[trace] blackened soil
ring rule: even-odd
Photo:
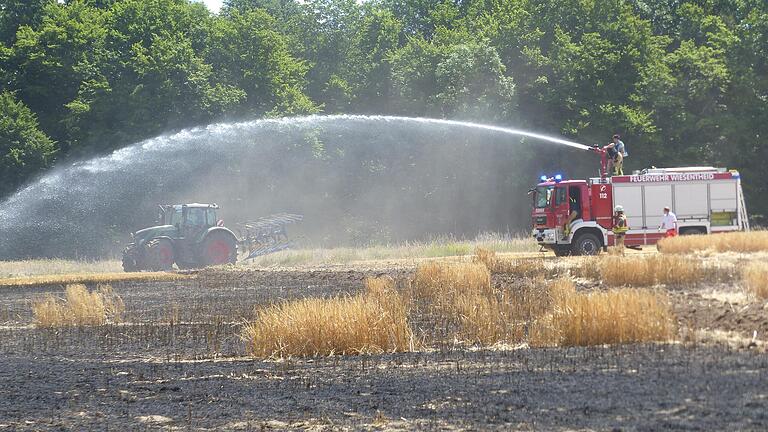
[[[125,323],[94,328],[45,330],[33,328],[29,302],[38,295],[63,293],[63,287],[2,289],[0,297],[0,429],[17,430],[176,430],[263,430],[268,429],[357,430],[362,429],[481,430],[768,430],[768,356],[762,347],[738,349],[718,344],[669,344],[557,349],[453,350],[371,356],[321,358],[308,360],[265,361],[246,358],[239,334],[242,322],[252,316],[254,307],[285,299],[336,295],[359,291],[366,277],[387,274],[394,277],[407,276],[410,270],[383,271],[352,270],[207,272],[190,281],[167,283],[129,283],[112,285],[126,303]],[[717,318],[721,310],[740,310],[694,291],[679,290],[672,293],[673,305],[688,325],[727,330],[717,322],[733,324],[733,331],[744,333],[766,320],[765,310],[758,305],[744,304],[755,321]],[[498,277],[494,283],[516,283]]]

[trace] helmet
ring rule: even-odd
[[[624,212],[624,210],[623,206],[619,205],[617,205],[614,210],[616,212]]]

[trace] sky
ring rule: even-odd
[[[224,0],[196,0],[198,1],[206,4],[207,7],[212,11],[216,13],[218,13],[222,5],[223,1]]]

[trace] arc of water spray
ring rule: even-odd
[[[470,122],[451,120],[426,118],[390,117],[395,119],[402,120],[408,119],[426,123],[438,124],[479,129],[528,137],[543,141],[547,141],[564,145],[584,150],[590,150],[589,146],[560,138],[553,137],[541,134],[510,128],[503,127]]]
[[[353,125],[371,129],[377,125],[400,130],[412,126],[439,126],[459,129],[464,128],[527,137],[543,142],[553,143],[587,151],[588,146],[564,139],[512,128],[463,121],[426,118],[376,115],[310,115],[312,116],[263,119],[238,122],[213,124],[191,128],[145,140],[117,150],[110,154],[67,165],[62,164],[0,202],[0,258],[54,255],[57,249],[71,255],[79,253],[78,245],[102,239],[115,223],[115,215],[127,214],[126,204],[135,208],[147,195],[184,182],[179,179],[210,167],[212,160],[235,160],[239,151],[250,151],[261,145],[269,147],[271,139],[288,131],[327,125],[339,128],[337,133]]]
[[[542,141],[559,144],[583,150],[589,150],[589,146],[564,139],[518,129],[464,121],[418,117],[338,114],[340,115],[314,115],[295,117],[272,118],[230,123],[217,123],[183,130],[174,134],[158,136],[117,150],[108,155],[96,157],[86,161],[72,165],[69,169],[61,167],[37,180],[37,186],[55,186],[61,174],[65,171],[86,171],[90,172],[111,171],[122,169],[131,164],[131,159],[139,152],[155,153],[183,145],[185,139],[201,133],[221,133],[228,130],[255,128],[262,126],[296,126],[306,124],[315,124],[341,122],[397,122],[470,128],[533,138]],[[5,200],[0,208],[0,216],[6,216],[2,210],[11,202],[18,201],[36,185],[32,183]]]
[[[313,123],[339,121],[363,121],[406,122],[430,125],[441,125],[457,127],[463,127],[527,137],[535,139],[564,145],[582,150],[590,150],[589,146],[575,142],[542,134],[511,128],[465,121],[417,117],[392,116],[380,115],[355,115],[342,114],[338,115],[313,115],[301,117],[289,117],[277,119],[260,120],[258,121],[277,122],[293,121],[299,123]]]

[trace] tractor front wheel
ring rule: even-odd
[[[173,245],[170,240],[162,238],[154,239],[148,242],[145,247],[145,261],[148,269],[154,271],[167,271],[171,270],[175,259]]]
[[[221,265],[230,263],[234,264],[237,259],[237,246],[236,241],[233,236],[224,232],[212,232],[203,241],[200,255],[204,266],[210,266]]]
[[[135,246],[131,245],[123,251],[122,264],[123,270],[126,272],[136,272],[140,270],[138,259],[138,251]]]

